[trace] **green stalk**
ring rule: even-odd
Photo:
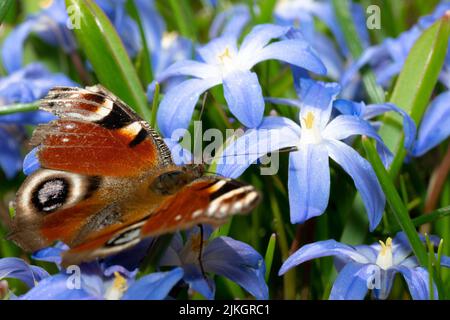
[[[158,82],[156,82],[155,85],[155,89],[153,97],[151,114],[150,125],[152,128],[156,128],[157,123],[156,122],[157,113],[158,105],[159,100],[160,86]]]
[[[270,276],[271,270],[274,254],[276,242],[276,235],[277,234],[273,233],[270,238],[269,241],[266,251],[265,258],[266,271],[265,278],[266,282],[268,281]]]
[[[269,197],[271,207],[274,217],[274,224],[275,228],[279,241],[278,241],[283,261],[289,257],[289,247],[286,233],[284,229],[284,225],[281,213],[276,199],[273,192],[270,192]],[[284,299],[291,300],[295,299],[296,293],[296,287],[295,289],[296,281],[295,267],[284,274],[283,278],[284,290]]]
[[[386,170],[372,142],[368,138],[363,137],[362,142],[368,158],[378,178],[385,195],[394,215],[402,230],[404,231],[419,262],[422,266],[426,267],[428,263],[428,259],[426,251],[421,240],[420,239],[406,207],[403,203],[393,183],[389,174]]]
[[[182,35],[191,39],[195,40],[196,38],[195,26],[194,21],[195,21],[192,17],[192,13],[190,5],[184,0],[180,1],[181,0],[170,0],[168,1],[174,15],[175,21],[181,34]]]

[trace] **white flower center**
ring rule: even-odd
[[[393,266],[393,259],[392,244],[392,240],[390,237],[385,241],[387,242],[380,241],[381,247],[380,251],[377,258],[376,263],[379,267],[385,270],[386,270]]]
[[[310,144],[318,144],[322,142],[322,136],[319,128],[317,125],[317,121],[315,121],[315,119],[314,114],[310,111],[306,113],[306,117],[301,118],[301,123],[302,127],[301,134],[301,143]]]
[[[170,48],[177,39],[178,37],[178,33],[173,31],[171,32],[164,32],[162,37],[161,44],[163,49],[167,49]]]
[[[106,300],[120,300],[122,297],[124,293],[128,288],[127,284],[127,280],[118,272],[114,272],[114,280],[111,286],[107,289],[105,294],[104,297]]]
[[[218,63],[223,75],[225,75],[231,71],[236,69],[236,62],[235,58],[228,47],[226,47],[224,51],[217,56]]]

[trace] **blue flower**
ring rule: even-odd
[[[149,51],[151,55],[151,61],[154,78],[159,81],[159,75],[172,64],[177,61],[184,60],[190,58],[193,50],[191,41],[183,37],[181,37],[175,32],[167,32],[165,23],[162,17],[160,16],[155,7],[154,1],[144,0],[137,0],[136,4],[142,25]],[[151,101],[153,97],[151,92],[148,97]]]
[[[54,86],[60,85],[75,86],[76,84],[62,74],[52,74],[43,66],[37,63],[33,63],[13,73],[6,77],[0,79],[0,109],[2,105],[17,103],[29,103],[41,98]],[[13,178],[22,167],[21,143],[25,134],[22,125],[32,125],[47,122],[55,118],[49,113],[40,111],[34,112],[18,113],[0,116],[0,166],[8,179]]]
[[[275,59],[295,65],[320,74],[326,73],[326,69],[307,43],[299,39],[286,39],[270,43],[271,40],[284,37],[291,31],[291,27],[284,27],[267,24],[256,26],[244,39],[238,50],[236,43],[236,38],[228,35],[213,40],[197,50],[202,61],[187,60],[178,62],[168,68],[160,77],[163,79],[174,76],[192,76],[193,78],[182,82],[167,92],[160,105],[158,112],[158,122],[160,130],[165,137],[170,137],[173,131],[180,128],[187,128],[191,119],[196,103],[200,95],[208,89],[217,85],[223,84],[225,98],[232,114],[247,127],[255,127],[259,125],[262,119],[264,111],[264,102],[260,85],[256,74],[250,71],[255,64],[268,59]]]
[[[340,140],[356,135],[364,135],[372,137],[382,144],[382,140],[371,125],[366,121],[358,117],[350,115],[340,115],[330,121],[333,100],[339,91],[339,86],[334,83],[324,83],[302,78],[300,82],[300,101],[294,101],[283,99],[284,103],[291,104],[300,107],[299,125],[288,119],[279,117],[266,117],[260,126],[254,130],[249,130],[232,144],[226,148],[217,167],[217,172],[226,176],[235,177],[239,176],[248,166],[267,153],[290,147],[294,147],[298,150],[290,153],[288,185],[291,223],[301,223],[315,216],[321,215],[327,207],[329,199],[330,181],[329,156],[339,164],[352,178],[361,196],[367,210],[371,230],[375,229],[381,219],[385,204],[385,197],[373,169],[368,161],[363,158],[352,148]]]
[[[429,277],[428,270],[420,266],[416,257],[412,255],[412,250],[403,232],[399,233],[393,240],[389,238],[384,242],[367,245],[352,246],[331,240],[320,241],[303,246],[286,260],[279,271],[280,276],[292,268],[312,259],[330,256],[335,257],[335,264],[339,272],[334,284],[329,298],[333,300],[363,300],[369,289],[373,289],[374,296],[378,299],[387,299],[391,290],[395,276],[398,272],[403,276],[409,288],[412,298],[416,300],[425,300],[430,298]],[[450,267],[450,261],[448,257],[442,257],[441,266]],[[434,287],[434,296],[438,297],[436,287]]]
[[[169,292],[181,279],[184,271],[179,267],[167,272],[152,273],[136,280],[137,268],[136,262],[129,262],[138,256],[140,261],[149,244],[145,244],[145,250],[141,250],[143,246],[127,250],[128,258],[120,260],[126,264],[111,264],[118,260],[117,256],[106,259],[101,262],[97,261],[81,264],[78,269],[62,269],[59,265],[61,261],[61,253],[69,248],[65,245],[60,243],[55,246],[40,250],[33,254],[33,259],[55,263],[61,269],[58,274],[47,277],[19,299],[31,300],[40,299],[49,299],[66,300],[73,299],[142,300],[158,300],[166,298]]]
[[[18,279],[22,281],[30,288],[32,288],[42,280],[48,277],[49,275],[45,270],[41,268],[36,266],[30,265],[21,259],[13,257],[9,257],[5,258],[0,258],[0,280],[10,278]]]
[[[405,62],[409,52],[416,41],[425,29],[429,27],[437,20],[443,16],[450,8],[450,2],[443,2],[438,5],[432,14],[421,18],[418,23],[408,30],[402,33],[396,38],[387,38],[381,44],[367,48],[356,62],[346,71],[341,80],[341,85],[346,86],[352,80],[360,68],[369,63],[374,72],[378,83],[384,87],[388,87],[392,78],[399,74]],[[440,78],[444,84],[448,85],[446,72],[448,72],[448,64],[446,64],[447,68],[444,68],[444,72]],[[450,61],[449,57],[446,62]]]
[[[184,245],[180,233],[175,234],[171,244],[160,261],[160,266],[181,266],[184,271],[183,280],[189,284],[190,288],[198,292],[209,299],[213,299],[215,292],[215,286],[212,279],[203,274],[199,259],[200,248],[203,246],[202,251],[201,262],[205,272],[209,272],[226,277],[238,284],[258,299],[268,299],[268,288],[264,280],[265,272],[265,264],[261,255],[248,245],[244,243],[228,237],[219,237],[208,240],[209,236],[205,231],[203,242],[198,228],[189,231],[187,235],[188,239]]]
[[[226,10],[219,13],[214,19],[211,25],[209,32],[209,38],[212,39],[221,36],[230,36],[238,39],[243,29],[250,21],[251,16],[250,11],[247,5],[242,4],[238,4],[233,6]]]
[[[333,34],[341,49],[344,56],[347,56],[348,50],[345,39],[339,24],[331,1],[327,0],[323,1],[307,0],[290,0],[288,1],[282,1],[278,2],[274,12],[274,15],[277,23],[284,25],[297,26],[302,32],[308,40],[317,40],[320,33],[316,31],[314,17],[323,22]],[[369,36],[366,25],[366,20],[364,10],[361,5],[352,2],[350,6],[352,17],[363,46],[369,45]]]
[[[403,126],[405,134],[404,146],[406,150],[410,151],[414,143],[416,132],[416,125],[410,116],[403,110],[392,103],[372,104],[367,105],[363,102],[358,103],[353,101],[341,99],[336,99],[332,106],[342,114],[357,116],[364,120],[368,121],[387,112],[395,112],[402,116],[403,120]],[[390,165],[393,156],[390,151],[386,148],[384,144],[377,141],[377,149],[386,167]],[[380,123],[375,121],[371,121],[372,126],[378,130]]]
[[[418,157],[424,154],[439,144],[450,136],[450,91],[447,91],[435,97],[427,109],[425,113],[419,128],[417,140],[415,143],[412,153],[413,156]]]
[[[66,53],[72,53],[77,47],[72,31],[67,27],[69,19],[64,0],[54,0],[49,2],[50,6],[43,6],[41,11],[28,17],[25,21],[17,26],[6,38],[2,47],[1,54],[4,68],[10,73],[20,69],[23,65],[23,55],[25,42],[31,33],[34,33],[48,44],[62,47]],[[114,25],[126,48],[130,56],[133,57],[141,50],[141,42],[139,30],[136,22],[129,17],[126,13],[124,0],[115,1],[105,0],[97,0],[98,5],[102,8]]]

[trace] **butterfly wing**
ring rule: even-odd
[[[69,265],[91,260],[97,257],[104,257],[131,247],[138,243],[142,238],[151,237],[187,229],[199,224],[209,224],[218,226],[226,222],[232,215],[251,211],[259,202],[260,196],[253,186],[244,184],[235,180],[212,176],[208,176],[196,180],[187,185],[174,195],[167,196],[157,209],[144,219],[118,230],[109,229],[97,237],[93,237],[63,254],[63,265]]]
[[[101,86],[96,86],[84,89],[68,87],[58,87],[51,90],[41,103],[41,108],[59,116],[58,120],[38,127],[33,134],[32,143],[38,147],[37,155],[42,168],[28,177],[18,191],[15,204],[16,215],[12,223],[11,238],[27,251],[33,251],[52,244],[56,240],[61,240],[72,246],[82,242],[91,234],[96,234],[106,228],[119,227],[143,218],[151,211],[156,204],[129,208],[125,203],[130,202],[143,203],[139,186],[143,176],[150,176],[160,171],[173,166],[169,150],[157,133],[124,103]]]

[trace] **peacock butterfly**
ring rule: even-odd
[[[181,166],[174,165],[170,151],[163,140],[154,129],[120,99],[100,85],[84,88],[72,87],[54,87],[40,103],[40,108],[53,113],[60,118],[47,124],[39,125],[33,133],[31,144],[38,147],[37,154],[41,167],[27,178],[18,191],[14,205],[16,214],[12,222],[10,238],[27,251],[34,251],[49,246],[59,239],[71,248],[63,254],[63,266],[84,262],[114,254],[133,246],[142,239],[186,229],[202,223],[218,226],[224,223],[231,215],[250,212],[258,203],[260,196],[253,186],[223,177],[205,175],[203,165],[190,164]]]

